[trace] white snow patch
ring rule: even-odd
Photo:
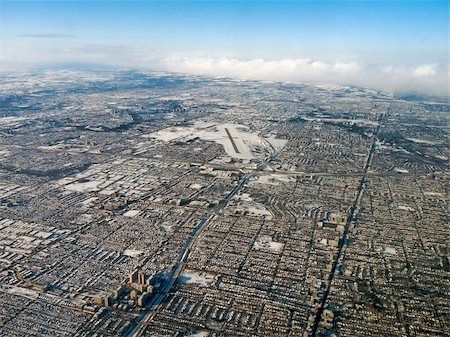
[[[185,269],[180,276],[179,280],[184,284],[194,284],[203,287],[210,285],[214,280],[215,279],[215,275],[211,273],[200,271],[195,270]]]
[[[89,198],[81,203],[83,206],[87,207],[91,205],[96,201],[99,199],[96,197],[91,197],[93,198]]]
[[[287,144],[288,140],[280,139],[275,138],[274,134],[269,137],[265,139],[278,151],[282,150],[285,146]]]
[[[21,121],[23,121],[28,119],[30,118],[24,117],[19,117],[9,116],[7,117],[0,117],[0,125],[7,125],[16,124]]]
[[[272,215],[270,211],[264,208],[260,208],[252,207],[246,209],[246,215],[253,216],[263,216],[268,218],[272,218]]]
[[[384,247],[383,252],[387,254],[389,254],[396,255],[397,253],[396,249],[392,247]]]
[[[257,238],[254,244],[254,248],[258,250],[261,249],[270,250],[276,252],[281,252],[284,246],[284,244],[279,242],[272,241],[272,237],[268,235],[264,235]]]
[[[76,182],[65,186],[65,189],[74,192],[87,192],[98,191],[97,187],[103,183],[103,181],[93,180],[92,181],[82,182]]]
[[[160,225],[162,229],[166,232],[171,232],[172,230],[172,228],[173,226],[167,223],[163,223]]]
[[[123,251],[123,255],[135,258],[143,254],[143,251],[137,250],[127,249]]]
[[[10,151],[5,149],[1,150],[0,151],[0,157],[6,157],[10,155]]]
[[[425,191],[424,194],[424,195],[429,196],[434,196],[443,197],[444,195],[443,193],[435,192],[429,192]]]
[[[405,138],[408,140],[418,144],[422,144],[435,145],[438,143],[427,140],[415,138]]]
[[[186,335],[186,337],[208,337],[210,334],[210,332],[206,330],[201,330],[203,331],[198,331],[194,333]]]
[[[139,210],[129,210],[123,214],[123,216],[128,217],[133,217],[137,215],[142,211]]]
[[[255,183],[273,185],[279,185],[281,181],[282,182],[284,183],[295,182],[296,178],[293,176],[286,175],[282,174],[266,174],[268,175],[263,175],[259,176],[257,180],[250,182],[250,185]]]
[[[395,168],[395,170],[394,168],[395,172],[400,173],[409,173],[409,171],[407,169],[403,168]]]

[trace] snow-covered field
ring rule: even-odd
[[[10,151],[5,149],[1,149],[0,152],[0,157],[6,157],[10,155]]]
[[[401,205],[397,207],[397,209],[405,211],[413,211],[414,209],[408,206],[405,206]]]
[[[98,190],[98,186],[102,184],[103,182],[104,181],[92,180],[91,181],[83,182],[77,182],[67,185],[65,188],[70,191],[75,192],[85,192],[96,191]]]
[[[206,337],[210,335],[209,331],[205,330],[201,330],[203,331],[197,331],[197,332],[186,335],[186,337]]]
[[[142,211],[139,210],[129,210],[123,214],[126,217],[133,217],[137,215]]]
[[[281,139],[277,139],[274,135],[269,136],[271,137],[266,138],[267,141],[278,151],[279,151],[284,148],[285,145],[287,144],[288,140]]]
[[[186,284],[193,284],[198,285],[204,287],[209,285],[213,282],[215,278],[214,274],[201,271],[186,269],[181,274],[179,279],[181,283]]]
[[[4,126],[6,125],[11,126],[16,125],[20,122],[29,119],[28,117],[20,117],[12,116],[9,116],[5,117],[0,117],[0,125]]]
[[[444,196],[444,194],[439,192],[430,192],[426,191],[425,190],[424,195],[429,196],[445,197]]]
[[[282,248],[283,250],[284,244],[282,243],[273,241],[271,236],[265,235],[264,235],[257,238],[254,244],[254,248],[256,249],[260,249],[269,250],[276,252],[281,252]]]
[[[436,144],[438,143],[434,142],[427,140],[416,138],[405,138],[408,140],[418,144],[437,145]]]
[[[410,172],[406,169],[402,168],[395,168],[395,170],[394,168],[395,172],[400,173],[408,173]]]
[[[383,252],[387,254],[396,255],[397,253],[396,249],[392,247],[384,247],[383,250]]]
[[[282,182],[284,183],[295,182],[296,180],[295,176],[283,174],[278,174],[272,173],[274,174],[268,174],[259,176],[257,180],[251,182],[250,185],[255,184],[259,184],[278,185]]]
[[[143,251],[137,250],[127,249],[123,251],[123,255],[135,258],[136,257],[141,256],[139,255],[143,254]]]

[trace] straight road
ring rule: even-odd
[[[157,295],[151,300],[147,306],[147,311],[139,317],[137,323],[122,336],[127,337],[133,337],[140,336],[144,329],[147,323],[151,321],[156,314],[160,306],[164,301],[180,275],[185,265],[188,261],[190,252],[192,248],[203,231],[214,217],[224,208],[232,197],[234,197],[249,180],[265,169],[270,162],[276,158],[276,154],[274,153],[258,166],[256,170],[247,173],[240,179],[238,183],[228,195],[223,199],[219,203],[213,210],[211,214],[203,217],[197,224],[191,233],[182,250],[175,261],[175,265],[168,281],[166,281],[162,289],[158,291]]]
[[[384,114],[381,114],[378,119],[378,124],[371,147],[363,172],[357,192],[357,194],[347,219],[343,236],[339,244],[337,253],[334,258],[331,271],[327,281],[327,286],[319,309],[316,315],[312,331],[311,336],[316,336],[317,332],[328,297],[332,282],[334,278],[337,266],[341,256],[348,237],[350,223],[354,221],[355,213],[359,206],[362,197],[368,174],[376,148],[376,143],[379,134],[380,128],[384,118]]]

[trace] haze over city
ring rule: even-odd
[[[73,63],[84,63],[248,79],[292,82],[333,83],[362,86],[399,92],[415,92],[438,95],[449,95],[448,20],[448,1],[442,1],[227,1],[85,1],[15,2],[1,1],[0,6],[0,70],[6,70]]]

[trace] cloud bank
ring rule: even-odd
[[[437,63],[423,64],[415,66],[397,65],[370,64],[359,61],[337,61],[333,62],[310,59],[292,59],[270,60],[259,59],[245,60],[234,58],[186,57],[172,57],[152,61],[164,70],[187,73],[231,77],[243,79],[250,79],[291,82],[330,83],[352,85],[397,92],[419,92],[436,95],[450,95],[449,86],[449,73],[447,65],[441,65]]]
[[[6,50],[0,54],[0,69],[11,68],[13,59],[16,64],[37,65],[76,62],[92,63],[124,67],[204,75],[228,77],[243,79],[303,83],[329,83],[360,86],[368,88],[397,92],[415,92],[434,95],[450,96],[448,64],[433,62],[412,65],[394,63],[390,64],[375,63],[357,59],[332,61],[310,58],[287,58],[271,60],[259,58],[251,59],[244,59],[237,57],[214,57],[175,55],[164,51],[129,47],[117,45],[92,45],[45,48],[33,50]]]

